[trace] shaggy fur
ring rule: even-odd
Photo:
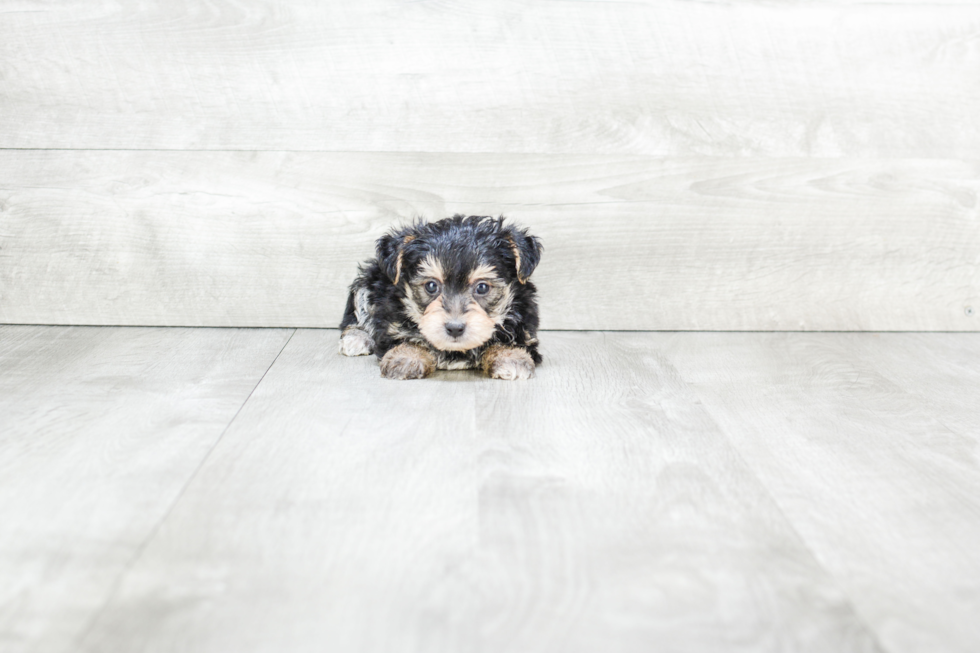
[[[351,357],[373,353],[380,359],[383,377],[406,379],[427,377],[435,369],[481,369],[495,379],[525,379],[533,376],[535,365],[542,361],[537,346],[538,314],[534,286],[528,279],[540,260],[542,248],[538,239],[516,226],[504,224],[503,218],[457,215],[433,223],[418,222],[401,230],[393,230],[377,241],[377,257],[362,264],[350,290],[341,330],[340,353]]]

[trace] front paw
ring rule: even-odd
[[[339,343],[339,352],[343,355],[352,357],[355,356],[368,355],[373,353],[375,343],[370,334],[365,330],[355,327],[348,327],[343,333]]]
[[[382,376],[391,379],[403,380],[423,378],[434,372],[436,362],[434,356],[427,350],[418,346],[407,344],[401,344],[388,351],[382,359],[380,366]]]
[[[493,347],[484,356],[483,366],[490,378],[506,380],[525,380],[533,377],[535,368],[533,360],[527,351],[521,348],[513,347]]]

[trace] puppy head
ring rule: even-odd
[[[508,316],[517,286],[525,284],[539,261],[542,248],[538,239],[513,226],[504,226],[502,218],[457,215],[434,223],[421,223],[383,237],[378,242],[378,262],[384,272],[404,293],[402,301],[407,315],[418,327],[420,332],[434,348],[446,351],[465,351],[481,346],[491,338],[497,326],[502,325]]]

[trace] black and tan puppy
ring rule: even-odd
[[[494,379],[528,379],[541,359],[537,349],[538,316],[534,286],[528,279],[539,261],[542,249],[539,240],[516,226],[504,225],[503,218],[458,215],[435,222],[421,223],[388,233],[377,241],[377,257],[362,265],[351,287],[341,328],[340,353],[349,356],[377,354],[383,376],[392,379],[424,378],[437,369],[482,369]]]

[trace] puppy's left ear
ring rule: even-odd
[[[518,280],[522,285],[526,282],[539,263],[543,247],[539,239],[528,234],[526,230],[522,230],[515,227],[506,229],[506,237],[515,257],[515,264]]]

